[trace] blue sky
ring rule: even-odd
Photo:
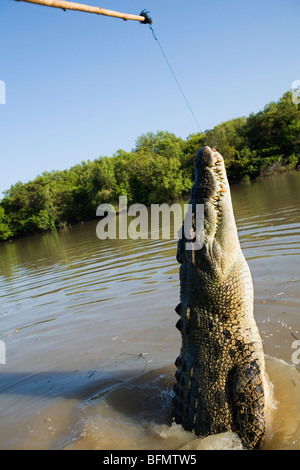
[[[0,104],[0,194],[18,181],[27,182],[43,172],[68,168],[82,161],[93,160],[101,155],[112,156],[118,149],[131,150],[135,145],[136,138],[145,132],[169,131],[184,138],[199,130],[148,27],[139,23],[85,13],[66,11],[9,0],[0,0],[0,79],[6,84],[6,104]],[[299,41],[300,31],[300,0],[213,0],[209,1],[195,0],[180,1],[174,0],[102,0],[85,1],[80,2],[138,15],[143,9],[149,10],[154,22],[153,27],[182,88],[203,131],[229,119],[259,111],[270,101],[277,101],[292,85],[292,81],[300,79]]]

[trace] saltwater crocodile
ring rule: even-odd
[[[268,394],[268,383],[265,371],[264,354],[261,339],[253,315],[253,287],[250,271],[240,247],[223,158],[218,152],[206,146],[199,150],[195,160],[195,182],[191,192],[191,202],[193,217],[193,230],[195,226],[196,203],[204,205],[204,230],[203,243],[200,249],[187,249],[186,243],[191,241],[183,236],[178,243],[177,259],[180,264],[180,303],[175,310],[181,316],[176,326],[182,334],[182,344],[180,354],[175,363],[177,367],[173,404],[173,415],[175,422],[198,435],[206,436],[227,431],[236,431],[248,449],[258,448],[264,438],[266,426],[266,398]]]

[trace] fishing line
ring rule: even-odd
[[[197,119],[190,105],[176,76],[174,71],[171,66],[163,49],[156,35],[152,26],[152,22],[153,23],[148,11],[144,10],[139,15],[144,16],[145,20],[144,19],[143,24],[148,24],[151,31],[154,39],[157,43],[169,68],[182,95],[194,119],[200,131],[201,133],[202,131],[199,124]]]

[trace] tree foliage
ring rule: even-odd
[[[105,201],[118,206],[119,195],[127,195],[129,204],[137,202],[146,204],[166,202],[187,194],[191,188],[194,177],[194,159],[198,149],[205,145],[216,148],[224,157],[228,175],[230,182],[249,180],[285,167],[291,169],[299,166],[300,150],[300,106],[292,103],[291,91],[283,95],[279,101],[270,103],[260,112],[243,117],[230,120],[202,133],[193,134],[184,140],[169,132],[159,131],[155,134],[150,132],[137,138],[135,147],[130,153],[120,149],[111,157],[100,157],[92,161],[82,162],[67,170],[46,172],[25,184],[18,182],[4,193],[4,197],[0,203],[0,241],[48,230],[54,230],[58,227],[84,220],[89,220],[95,217],[97,206]]]

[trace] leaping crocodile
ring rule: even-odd
[[[262,342],[253,314],[253,285],[250,271],[240,247],[223,157],[213,149],[207,146],[200,149],[195,159],[195,181],[191,191],[190,201],[194,218],[196,213],[196,204],[204,204],[204,242],[201,249],[194,250],[186,249],[187,239],[183,236],[178,243],[177,259],[180,264],[180,303],[175,310],[181,316],[176,326],[182,334],[182,344],[180,354],[175,363],[177,367],[173,404],[173,416],[176,423],[193,432],[197,435],[206,436],[228,431],[236,432],[248,449],[258,448],[264,438],[266,427],[266,398],[269,393]]]

